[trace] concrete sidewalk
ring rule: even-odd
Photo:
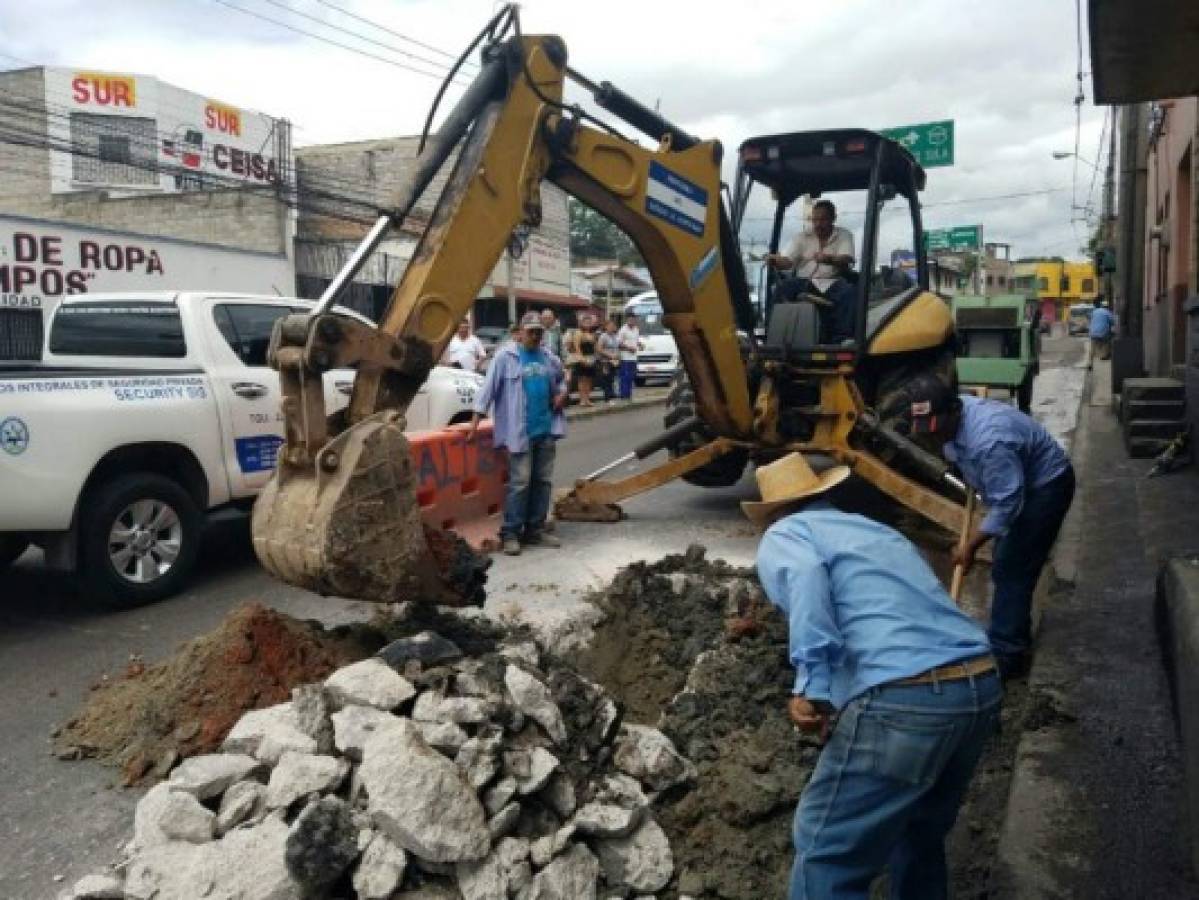
[[[1074,590],[1043,612],[1030,686],[1031,704],[1017,756],[1007,814],[999,846],[993,896],[1016,898],[1157,898],[1177,900],[1199,896],[1199,885],[1190,864],[1182,761],[1159,640],[1154,587],[1155,577],[1166,556],[1199,546],[1199,477],[1193,468],[1151,481],[1144,478],[1153,461],[1128,459],[1118,423],[1108,404],[1083,403],[1072,452],[1079,477],[1079,491],[1055,556],[1059,575],[1074,578]],[[1094,382],[1105,376],[1107,367],[1096,363]]]
[[[573,421],[606,415],[615,414],[664,404],[671,388],[654,388],[636,389],[631,400],[594,401],[591,407],[581,407],[576,404],[568,407],[566,414],[568,421]]]

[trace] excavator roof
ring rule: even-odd
[[[880,166],[880,183],[893,185],[897,192],[909,196],[925,186],[925,172],[906,149],[896,142],[875,132],[863,129],[837,129],[763,136],[745,140],[738,151],[742,168],[753,180],[773,189],[785,205],[804,194],[817,195],[826,192],[868,189],[876,157]]]

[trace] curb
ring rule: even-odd
[[[566,414],[567,421],[585,420],[590,418],[627,412],[666,404],[667,397],[664,395],[622,402],[617,401],[609,405],[598,406],[584,409],[577,407],[569,408]]]

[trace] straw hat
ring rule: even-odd
[[[743,512],[757,525],[764,526],[773,512],[797,501],[824,493],[844,481],[851,474],[847,466],[836,466],[817,475],[800,452],[793,452],[766,466],[760,467],[755,472],[762,501],[742,501]]]

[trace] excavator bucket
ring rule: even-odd
[[[316,466],[292,467],[284,460],[254,506],[253,521],[254,549],[265,568],[276,578],[318,593],[384,603],[414,600],[452,606],[482,605],[488,559],[477,554],[457,535],[424,525],[416,496],[416,480],[400,414],[388,410],[357,423],[328,442],[319,452]]]

